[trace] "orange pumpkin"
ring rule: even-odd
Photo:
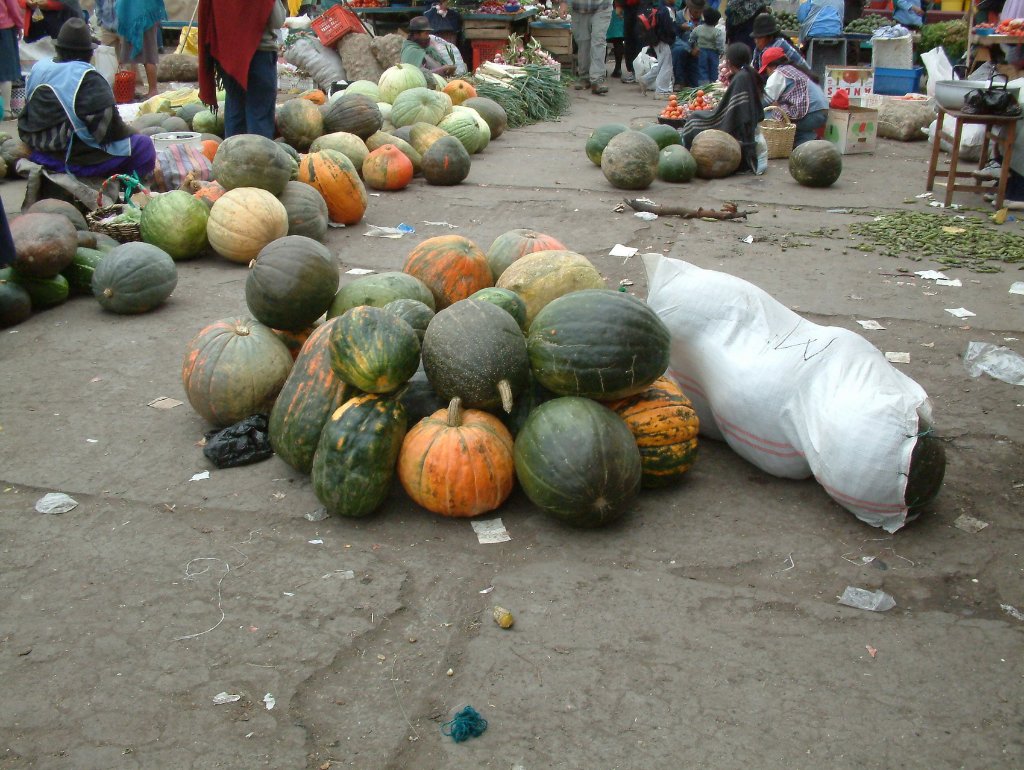
[[[679,480],[693,464],[696,458],[699,420],[689,401],[677,383],[666,375],[659,378],[644,391],[633,396],[605,404],[624,420],[636,439],[642,462],[642,486],[649,488],[668,485]]]
[[[484,253],[470,240],[460,235],[444,235],[427,239],[414,248],[405,261],[403,271],[421,280],[431,290],[438,311],[483,289],[493,285],[493,278]]]
[[[410,159],[393,144],[385,144],[369,153],[362,163],[362,173],[365,184],[369,187],[376,190],[394,191],[404,189],[412,180],[414,173],[414,168]]]
[[[215,201],[219,199],[226,191],[224,187],[214,180],[210,182],[199,182],[199,188],[193,195],[193,197],[202,201],[211,207]]]
[[[330,220],[348,225],[354,225],[362,219],[367,206],[367,196],[365,188],[352,162],[343,154],[334,150],[321,150],[301,157],[298,170],[297,180],[310,185],[319,191],[327,204]]]
[[[467,99],[477,96],[477,92],[474,86],[467,81],[460,79],[450,81],[442,90],[451,98],[453,105],[460,105]]]
[[[202,154],[212,162],[220,144],[220,141],[214,140],[204,140],[202,143]]]
[[[308,100],[317,105],[323,105],[326,103],[327,99],[325,92],[319,89],[313,89],[300,94],[300,98]]]
[[[399,478],[407,493],[415,502],[433,512],[449,517],[472,517],[498,508],[511,493],[515,478],[512,435],[497,417],[479,410],[462,410],[460,398],[454,398],[447,409],[440,410],[416,424],[407,434],[400,451],[397,468]]]

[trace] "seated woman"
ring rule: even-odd
[[[123,122],[117,109],[111,86],[89,63],[94,47],[88,27],[81,18],[73,18],[64,23],[55,42],[56,58],[51,61],[39,61],[33,67],[26,86],[26,106],[18,121],[19,135],[32,151],[29,159],[52,171],[72,173],[77,176],[105,178],[115,174],[136,172],[142,180],[152,173],[155,163],[155,149],[150,137],[136,134]]]
[[[763,52],[760,73],[767,76],[764,91],[764,105],[772,104],[780,108],[796,126],[794,147],[816,138],[818,130],[827,122],[828,102],[823,91],[813,80],[810,72],[796,64],[791,63],[781,48],[772,47]]]
[[[731,75],[730,83],[718,106],[712,111],[699,111],[691,113],[680,132],[683,143],[689,149],[698,133],[707,129],[717,129],[730,134],[740,143],[742,154],[742,166],[754,172],[757,164],[757,147],[755,141],[755,134],[758,125],[764,117],[762,102],[762,92],[760,80],[756,72],[750,67],[751,49],[744,43],[733,43],[727,47],[725,57],[727,68]]]

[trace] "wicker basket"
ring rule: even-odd
[[[86,214],[86,220],[89,226],[90,230],[106,234],[121,243],[141,240],[141,232],[139,222],[102,223],[102,220],[118,215],[128,208],[128,204],[114,204],[109,206],[100,207]]]
[[[782,119],[766,119],[759,124],[760,129],[766,141],[769,159],[779,159],[788,158],[793,150],[796,131],[796,127],[785,112],[778,108],[773,108],[771,112],[779,114]]]

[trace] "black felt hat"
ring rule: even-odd
[[[82,18],[70,18],[62,26],[54,44],[56,48],[72,52],[92,52],[95,47],[88,27]]]
[[[431,31],[430,21],[424,16],[418,16],[411,19],[409,23],[409,32]]]
[[[767,13],[761,13],[754,19],[752,31],[752,37],[756,38],[761,37],[768,37],[778,35],[778,28],[774,15]]]

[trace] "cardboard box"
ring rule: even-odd
[[[859,107],[852,107],[847,110],[830,109],[823,138],[836,144],[842,154],[869,153],[875,150],[877,140],[878,110]]]
[[[851,67],[834,65],[836,66],[826,66],[824,88],[826,97],[829,101],[838,90],[847,91],[851,105],[861,105],[865,96],[873,93],[874,74],[872,67]]]

